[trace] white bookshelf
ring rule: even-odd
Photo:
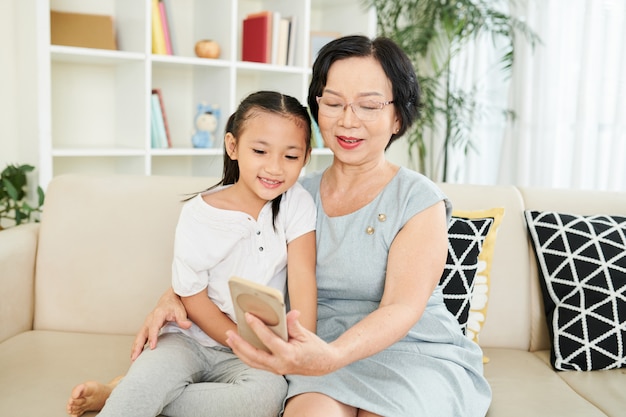
[[[18,82],[25,84],[29,74],[36,78],[36,84],[19,101],[23,107],[35,105],[39,114],[32,131],[36,139],[30,152],[37,152],[40,185],[45,188],[53,176],[70,172],[124,174],[220,176],[222,168],[222,149],[197,149],[192,147],[191,140],[196,107],[201,102],[218,105],[222,111],[217,136],[221,138],[225,121],[243,97],[257,89],[273,89],[295,96],[305,103],[310,76],[309,45],[311,31],[333,31],[343,34],[360,33],[372,35],[375,30],[374,12],[363,9],[362,0],[333,1],[326,0],[170,0],[178,56],[155,55],[151,53],[151,0],[35,0],[35,4],[14,0],[19,21],[35,29],[32,52],[22,66],[29,69]],[[295,16],[297,23],[297,45],[294,67],[241,62],[241,22],[247,14],[262,10],[278,11],[284,16]],[[50,10],[69,12],[110,15],[114,17],[118,46],[116,51],[50,45]],[[172,141],[172,149],[152,149],[150,138],[150,94],[152,88],[161,88]],[[215,39],[221,47],[221,56],[214,60],[197,58],[194,53],[195,42],[201,39]],[[313,157],[306,169],[321,169],[329,163],[331,157],[327,149],[314,149]]]

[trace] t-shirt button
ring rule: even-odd
[[[256,235],[260,235],[261,233],[260,229],[259,231],[256,232]]]
[[[265,249],[263,247],[259,247],[259,251],[263,252],[262,251]]]

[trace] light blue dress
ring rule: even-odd
[[[444,305],[441,289],[437,288],[432,295],[422,316],[405,338],[379,353],[351,364],[328,375],[317,377],[288,375],[289,389],[287,398],[306,392],[323,393],[343,403],[384,416],[395,417],[444,417],[485,416],[491,400],[491,390],[483,376],[482,351],[477,345],[462,334],[455,318]],[[397,174],[371,203],[351,214],[331,218],[324,214],[319,193],[321,172],[302,179],[301,183],[312,194],[317,206],[317,235],[318,335],[329,343],[378,307],[383,293],[388,252],[395,237],[408,220],[421,211],[441,200],[446,202],[448,217],[451,212],[450,203],[436,185],[421,174],[401,167]],[[415,271],[415,279],[419,279],[419,271]]]

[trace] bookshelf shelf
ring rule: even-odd
[[[308,68],[292,66],[285,66],[269,64],[249,62],[241,61],[237,61],[234,65],[241,73],[252,72],[262,72],[276,74],[284,73],[295,74],[301,74],[306,73],[311,71]]]
[[[146,54],[132,52],[120,51],[113,51],[97,49],[76,47],[67,46],[51,45],[50,50],[51,59],[54,61],[77,62],[100,64],[110,64],[121,63],[129,61],[145,61]]]
[[[143,156],[146,151],[142,148],[133,149],[109,148],[77,149],[67,148],[57,148],[52,151],[52,155],[55,157],[96,157],[103,156],[107,157],[128,156]]]
[[[229,61],[218,59],[211,59],[191,57],[161,55],[151,54],[150,59],[154,65],[174,67],[188,65],[186,66],[213,67],[229,67],[233,64]]]
[[[156,156],[222,156],[223,154],[222,149],[214,148],[207,148],[203,149],[197,148],[170,148],[168,149],[151,149],[150,154]]]
[[[223,156],[223,150],[220,148],[209,148],[205,149],[193,148],[170,148],[166,149],[151,149],[150,154],[154,156]],[[332,156],[332,152],[327,148],[312,148],[312,156]],[[55,151],[55,155],[60,156],[81,156],[82,151],[72,150],[67,150],[65,151]]]
[[[215,106],[221,111],[216,137],[221,140],[225,121],[243,97],[256,90],[271,89],[293,95],[305,103],[310,75],[310,31],[334,31],[342,34],[361,33],[371,36],[375,30],[371,11],[364,10],[360,0],[331,1],[321,0],[166,0],[175,55],[154,54],[152,47],[152,0],[35,0],[33,5],[24,3],[19,9],[32,15],[24,33],[33,29],[31,48],[36,56],[24,65],[31,69],[38,84],[23,102],[35,102],[39,116],[35,149],[38,153],[40,185],[45,188],[53,176],[69,172],[156,175],[192,175],[221,176],[223,152],[220,145],[207,149],[192,148],[191,144],[197,107],[201,102]],[[247,14],[270,10],[296,21],[294,64],[286,66],[242,61],[242,23]],[[51,44],[50,13],[52,11],[108,15],[114,20],[118,51]],[[151,142],[151,90],[161,89],[171,143],[171,148],[153,149]],[[194,51],[196,41],[210,38],[219,44],[221,52],[218,59],[197,58]],[[323,168],[333,157],[327,149],[314,148],[307,169]]]

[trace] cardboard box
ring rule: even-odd
[[[113,50],[117,49],[113,20],[113,16],[72,13],[50,11],[51,35],[51,44],[60,45],[93,48]]]

